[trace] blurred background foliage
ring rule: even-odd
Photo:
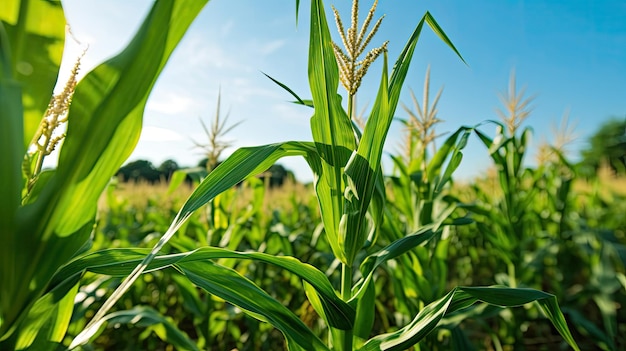
[[[381,266],[377,272],[374,333],[395,330],[406,324],[416,312],[454,287],[498,284],[539,289],[555,294],[582,350],[619,350],[626,347],[626,275],[626,175],[606,161],[592,173],[584,171],[598,135],[593,137],[579,164],[573,163],[556,147],[547,147],[550,155],[535,166],[527,166],[524,158],[529,146],[528,129],[497,128],[502,133],[491,136],[479,131],[471,142],[483,142],[495,163],[479,178],[453,181],[451,186],[435,191],[436,174],[429,172],[430,160],[438,148],[433,144],[422,144],[419,138],[406,137],[413,151],[401,150],[386,181],[389,200],[377,245],[381,246],[434,219],[451,204],[462,204],[453,217],[471,216],[472,224],[450,227],[437,239]],[[300,184],[281,166],[274,166],[267,177],[253,178],[219,196],[214,203],[193,215],[165,249],[167,254],[210,244],[240,251],[250,250],[281,255],[291,255],[317,267],[329,267],[330,281],[338,286],[340,278],[333,268],[336,264],[323,234],[312,184]],[[171,320],[177,330],[201,349],[216,350],[282,349],[283,336],[268,324],[259,322],[223,300],[208,295],[172,270],[146,274],[118,304],[119,311],[141,306],[154,309]],[[192,190],[193,178],[173,188],[167,181],[173,171],[180,170],[175,161],[169,160],[156,168],[147,161],[132,162],[123,167],[100,200],[99,217],[92,250],[116,247],[153,247]],[[534,305],[519,309],[477,306],[448,319],[415,349],[444,350],[472,348],[478,350],[553,350],[563,348],[563,340]],[[241,260],[223,260],[219,263],[236,269],[296,312],[321,337],[326,329],[301,290],[299,279],[280,269],[261,262]],[[108,324],[91,346],[102,350],[173,349],[170,339],[162,337],[163,324],[146,324],[146,328],[130,327],[121,322]],[[99,305],[90,303],[104,300],[120,279],[86,275],[69,333],[78,333]],[[459,329],[465,335],[466,345],[454,344]],[[605,134],[616,122],[598,129]],[[283,181],[273,184],[274,170]],[[409,134],[422,131],[406,127]],[[159,173],[152,179],[144,176]]]

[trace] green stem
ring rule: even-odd
[[[355,116],[353,116],[354,112],[354,105],[355,95],[349,95],[348,100],[348,110],[347,112],[350,119],[353,120]]]
[[[511,288],[517,288],[516,273],[515,264],[514,264],[511,262],[510,262],[506,265],[508,266],[509,284]]]
[[[26,24],[28,16],[29,10],[30,1],[21,1],[16,29],[15,41],[14,45],[13,60],[12,64],[16,67],[20,63],[23,52],[24,45],[26,38]]]
[[[342,264],[341,287],[341,296],[344,301],[348,301],[351,297],[352,283],[352,267],[346,264]],[[346,351],[352,351],[353,335],[352,330],[340,330],[341,340],[341,350]]]

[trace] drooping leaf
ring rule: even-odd
[[[315,148],[312,143],[300,142],[286,142],[255,147],[241,148],[236,151],[208,175],[190,196],[187,200],[166,232],[152,249],[134,269],[103,305],[86,328],[75,339],[76,346],[85,342],[96,332],[94,326],[131,286],[134,282],[149,266],[158,253],[190,216],[193,212],[213,199],[218,195],[248,177],[265,171],[281,157],[290,156],[304,156],[316,175],[321,171],[320,161]]]
[[[440,321],[447,315],[459,310],[466,308],[479,301],[498,306],[513,307],[520,306],[532,302],[537,302],[548,318],[570,346],[575,350],[580,351],[568,328],[566,321],[558,306],[555,296],[544,292],[532,289],[519,289],[500,287],[458,287],[450,291],[447,295],[423,308],[419,313],[409,324],[395,332],[379,335],[371,339],[360,349],[361,351],[388,350],[400,351],[412,346],[419,342],[437,327]]]
[[[313,334],[303,322],[288,309],[253,283],[233,270],[217,265],[210,261],[199,262],[194,261],[181,263],[177,265],[181,270],[192,282],[210,293],[220,297],[245,310],[256,318],[268,322],[281,331],[286,338],[288,346],[295,344],[304,350],[329,350],[319,338]]]
[[[328,322],[330,326],[341,329],[351,329],[355,318],[355,310],[338,297],[332,285],[324,273],[314,267],[289,256],[275,256],[267,254],[254,252],[239,252],[213,247],[204,247],[192,251],[178,254],[156,256],[146,268],[147,272],[171,266],[176,266],[183,262],[201,261],[221,259],[225,258],[252,259],[272,264],[282,268],[294,274],[312,286],[320,296],[323,308],[329,318]],[[85,270],[99,274],[115,276],[124,276],[130,274],[150,251],[146,249],[110,249],[89,254],[75,260],[59,271],[53,279],[53,284],[61,284],[65,279]]]
[[[163,341],[179,350],[200,350],[197,346],[186,333],[178,328],[175,321],[170,318],[163,315],[151,307],[147,306],[137,306],[128,310],[116,311],[106,316],[100,323],[100,328],[106,324],[114,325],[119,324],[131,324],[136,327],[143,328],[149,328]]]

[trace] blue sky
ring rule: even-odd
[[[599,124],[613,116],[626,116],[626,2],[619,0],[487,1],[447,0],[380,0],[375,18],[385,14],[382,26],[369,47],[374,47],[389,39],[389,61],[393,63],[424,12],[429,10],[465,58],[467,66],[427,28],[423,32],[400,100],[411,107],[409,88],[421,97],[426,69],[430,64],[432,93],[443,87],[438,117],[446,121],[437,128],[441,132],[452,132],[462,125],[474,125],[489,119],[497,119],[496,109],[500,107],[499,94],[506,90],[511,72],[515,71],[518,89],[525,87],[528,96],[534,96],[533,112],[524,125],[534,128],[533,144],[552,139],[552,126],[558,125],[565,112],[576,127],[577,141],[572,146],[572,158]],[[264,72],[285,83],[303,97],[308,97],[307,65],[309,1],[302,0],[298,27],[295,22],[295,0],[211,0],[194,23],[169,62],[151,95],[144,119],[144,133],[130,160],[148,159],[157,165],[173,157],[180,165],[194,165],[202,158],[201,151],[193,148],[193,140],[203,142],[206,138],[201,128],[200,119],[209,124],[215,114],[218,92],[222,95],[222,114],[229,113],[229,122],[244,121],[226,136],[235,148],[291,140],[311,140],[309,128],[310,109],[289,103],[292,97],[264,76]],[[83,74],[122,49],[137,28],[153,2],[144,0],[63,0],[66,16],[76,39],[89,48],[83,60]],[[485,171],[491,165],[485,149],[475,137],[466,148],[459,176],[470,177]],[[371,67],[358,95],[358,110],[373,102],[381,70],[380,62]],[[313,177],[302,159],[291,158],[280,162],[304,181]],[[351,0],[325,1],[332,33],[336,33],[329,9],[332,3],[348,22]],[[61,81],[83,46],[68,40]],[[386,150],[394,153],[401,138],[401,123],[394,123],[387,140]],[[361,0],[361,19],[373,2]],[[493,133],[494,127],[486,124],[485,131]],[[407,117],[399,107],[397,117]],[[535,156],[531,149],[529,161]]]

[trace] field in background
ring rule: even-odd
[[[320,253],[328,244],[320,234],[319,217],[314,190],[309,186],[290,182],[279,188],[270,188],[256,178],[224,193],[204,210],[198,212],[172,241],[169,250],[188,250],[205,245],[225,246],[240,251],[251,249],[274,254],[288,254],[320,267],[333,267],[332,257]],[[518,286],[540,288],[559,297],[559,301],[582,349],[608,349],[607,341],[612,328],[618,346],[625,346],[626,316],[621,305],[626,303],[626,294],[607,277],[601,277],[607,264],[612,267],[606,274],[624,274],[620,261],[606,262],[620,257],[600,254],[608,250],[603,240],[575,239],[574,233],[553,247],[545,237],[557,234],[545,231],[524,239],[523,266],[518,267]],[[207,349],[216,350],[282,349],[282,336],[269,325],[257,321],[230,304],[202,292],[164,271],[146,275],[118,305],[122,308],[150,306],[174,321],[182,331]],[[187,184],[170,191],[168,184],[126,183],[114,182],[101,199],[94,249],[114,247],[151,247],[167,228],[178,210],[192,190]],[[500,257],[502,248],[493,243],[484,226],[472,224],[454,228],[445,234],[446,246],[427,245],[413,256],[414,278],[447,291],[458,285],[479,285],[508,284],[506,264]],[[553,350],[564,343],[535,307],[529,306],[519,314],[495,309],[465,320],[462,326],[474,347],[486,350],[513,350],[516,343],[523,343],[526,350]],[[577,180],[573,183],[568,214],[577,221],[585,221],[588,227],[576,229],[601,236],[609,232],[622,248],[626,241],[626,180],[602,171],[596,181]],[[288,273],[258,262],[219,260],[242,273],[280,299],[308,325],[321,333],[318,317],[299,288],[299,281]],[[425,298],[425,288],[405,277],[403,285],[397,286],[390,280],[381,279],[375,326],[381,330],[392,330],[406,322],[402,312],[411,301]],[[103,349],[173,349],[157,337],[158,330],[133,328],[118,324],[104,330],[94,344]],[[465,203],[496,204],[503,195],[494,171],[468,184],[455,184],[448,195],[459,197]],[[107,296],[97,294],[98,289],[117,283],[120,279],[99,277],[83,290],[92,289],[91,297],[101,301]],[[431,349],[446,350],[450,348],[446,332],[441,331],[435,337],[437,344]],[[567,254],[581,258],[577,265],[563,266],[561,262],[573,259]],[[512,339],[512,329],[520,328],[524,339]],[[94,313],[97,303],[83,312],[87,318]],[[381,275],[393,274],[393,262],[389,263],[391,271],[381,271]],[[589,322],[596,327],[580,327]],[[394,210],[394,203],[389,203],[388,208]],[[597,335],[589,334],[589,330],[596,330]]]

